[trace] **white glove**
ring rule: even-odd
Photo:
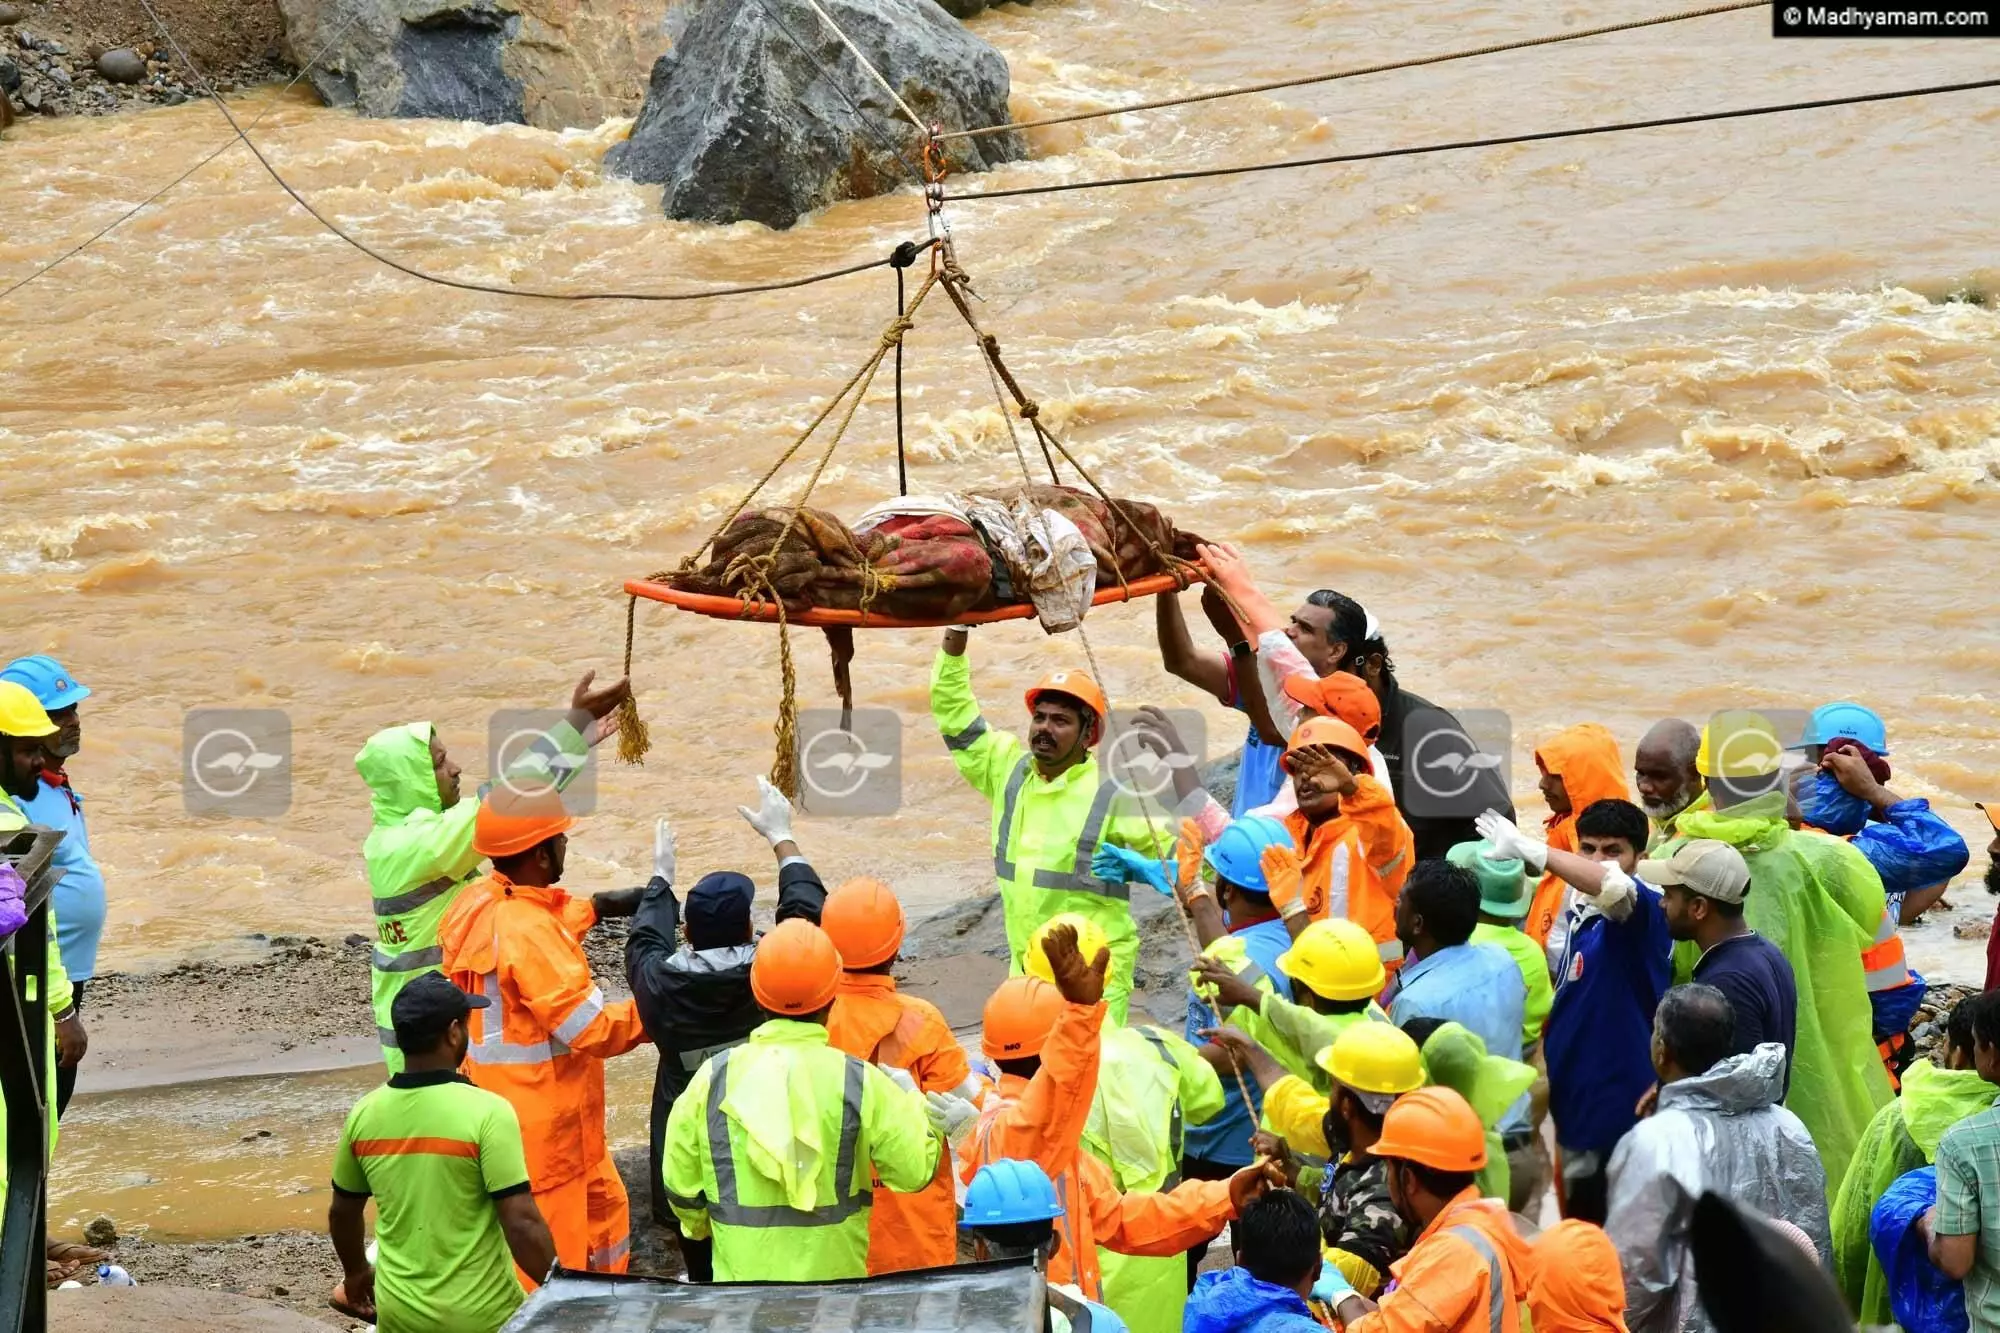
[[[884,1064],[876,1065],[890,1080],[906,1093],[918,1094],[920,1090],[912,1075],[905,1069]]]
[[[793,839],[791,824],[792,808],[785,795],[761,775],[756,778],[760,794],[760,805],[754,810],[745,806],[737,806],[740,815],[775,848],[779,844]]]
[[[979,1110],[972,1102],[952,1094],[932,1092],[925,1095],[930,1122],[946,1139],[955,1151],[978,1123]]]
[[[1490,808],[1475,819],[1475,829],[1502,859],[1512,858],[1521,860],[1529,869],[1538,874],[1546,870],[1548,848],[1546,844],[1527,837],[1510,820]]]
[[[653,875],[669,884],[674,883],[677,857],[677,840],[668,818],[663,817],[656,819],[655,840],[653,858]]]
[[[1621,922],[1628,919],[1636,903],[1637,883],[1615,863],[1602,863],[1602,882],[1594,904],[1610,920]]]

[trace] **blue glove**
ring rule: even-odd
[[[1096,877],[1110,883],[1144,882],[1163,895],[1172,896],[1173,892],[1168,864],[1126,848],[1100,842],[1093,856],[1091,870]]]
[[[1327,1260],[1322,1263],[1321,1273],[1312,1289],[1312,1299],[1331,1307],[1336,1306],[1348,1296],[1356,1294],[1355,1288],[1333,1261]]]

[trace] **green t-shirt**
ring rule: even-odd
[[[1524,1050],[1539,1040],[1553,1004],[1553,987],[1546,955],[1542,946],[1516,926],[1481,922],[1476,925],[1471,938],[1472,943],[1494,943],[1504,948],[1514,960],[1522,975],[1526,987],[1523,1040]]]
[[[376,1298],[380,1333],[495,1333],[525,1299],[493,1200],[531,1189],[517,1116],[507,1100],[475,1087],[460,1074],[438,1071],[397,1075],[358,1101],[346,1121],[333,1169],[333,1189],[351,1197],[374,1197],[377,1209]]]

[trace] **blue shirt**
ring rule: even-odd
[[[91,978],[108,909],[104,876],[91,853],[80,796],[72,803],[72,789],[52,785],[43,780],[33,798],[17,803],[30,821],[61,832],[65,835],[54,851],[54,864],[64,872],[53,892],[60,955],[73,983]]]
[[[1753,931],[1720,942],[1703,953],[1693,969],[1692,980],[1720,989],[1730,1002],[1735,1019],[1735,1040],[1730,1054],[1746,1054],[1762,1042],[1777,1042],[1785,1047],[1787,1092],[1797,1025],[1797,985],[1789,962],[1775,944]]]
[[[1481,1038],[1490,1054],[1517,1060],[1521,1058],[1526,990],[1522,973],[1510,954],[1498,945],[1469,943],[1442,949],[1404,965],[1393,983],[1389,1014],[1398,1027],[1411,1018],[1425,1017],[1458,1023]],[[1529,1127],[1528,1098],[1525,1094],[1497,1126],[1503,1134]]]
[[[1264,741],[1253,723],[1249,728],[1242,750],[1235,790],[1231,805],[1231,819],[1239,819],[1248,812],[1274,801],[1287,779],[1279,761],[1286,748],[1282,745],[1273,745]],[[1232,709],[1246,714],[1241,685],[1236,676],[1236,658],[1229,659],[1230,698],[1225,701]]]
[[[1661,995],[1672,984],[1672,944],[1658,889],[1639,881],[1632,913],[1621,922],[1593,909],[1582,912],[1570,931],[1556,979],[1557,989],[1543,1038],[1557,1143],[1569,1151],[1609,1153],[1637,1120],[1635,1105],[1657,1078],[1649,1052],[1654,1013]]]
[[[1261,1116],[1262,1091],[1254,1080],[1247,1080],[1253,1103],[1247,1111],[1235,1077],[1222,1077],[1225,1094],[1223,1109],[1204,1124],[1186,1126],[1183,1155],[1233,1167],[1248,1166],[1253,1159],[1249,1141]],[[1277,968],[1276,958],[1291,947],[1291,939],[1281,919],[1273,918],[1230,933],[1242,942],[1249,960],[1269,978],[1275,994],[1288,1000],[1292,998],[1288,978]],[[1185,1038],[1197,1046],[1204,1042],[1199,1030],[1216,1026],[1219,1016],[1189,990]]]

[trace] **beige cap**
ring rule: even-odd
[[[1638,878],[1657,887],[1678,886],[1703,897],[1730,903],[1742,903],[1749,889],[1750,873],[1744,858],[1734,847],[1716,840],[1696,839],[1682,844],[1665,860],[1641,860],[1634,871]]]

